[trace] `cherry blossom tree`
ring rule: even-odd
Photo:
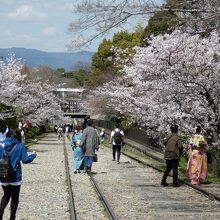
[[[8,106],[12,106],[15,111],[9,113],[1,111],[0,117],[3,118],[11,117],[16,114],[20,117],[27,119],[34,124],[41,123],[48,119],[52,117],[63,117],[57,97],[55,96],[53,92],[56,88],[54,85],[49,82],[43,82],[39,80],[34,80],[29,78],[25,75],[21,73],[23,65],[21,59],[16,59],[14,54],[10,54],[6,62],[0,61],[0,78],[1,82],[0,86],[1,104]]]
[[[132,63],[124,66],[121,77],[102,86],[95,91],[96,96],[106,100],[106,107],[115,109],[122,114],[129,116],[133,120],[157,136],[168,132],[171,123],[179,123],[183,132],[190,133],[197,124],[201,124],[205,131],[212,137],[213,145],[219,146],[220,122],[219,102],[220,84],[219,72],[220,62],[220,51],[219,36],[217,31],[212,31],[208,37],[201,37],[198,35],[192,35],[178,31],[175,31],[171,34],[160,35],[151,39],[149,47],[135,47],[136,53],[133,58]]]
[[[21,82],[24,80],[25,76],[22,76],[20,72],[22,67],[22,64],[20,59],[15,59],[15,58],[14,54],[9,54],[8,58],[7,58],[6,62],[0,61],[0,82],[1,80],[0,86],[0,90],[1,104],[5,105],[6,106],[11,106],[12,104],[18,97],[19,92],[22,90]],[[7,116],[5,115],[9,116],[14,113],[10,112],[8,115],[8,112],[2,112],[1,110],[0,117],[3,118]]]
[[[30,121],[35,124],[44,123],[46,119],[47,120],[54,117],[58,117],[58,116],[62,118],[63,113],[61,110],[59,103],[59,99],[55,96],[53,92],[56,88],[54,85],[49,84],[49,82],[45,82],[37,81],[32,80],[25,83],[19,97],[15,102],[16,107],[17,106],[19,115],[24,117]]]

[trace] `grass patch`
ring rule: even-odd
[[[107,139],[103,139],[105,140],[101,142],[101,145],[107,148],[112,149],[112,143],[111,145]]]
[[[34,146],[37,142],[45,137],[45,134],[40,134],[42,135],[35,135],[34,138],[30,139],[27,139],[26,142],[25,146],[28,148],[30,148]]]
[[[36,127],[30,127],[28,130],[27,134],[26,132],[26,142],[25,146],[28,148],[33,147],[38,140],[40,140],[45,137],[46,134],[45,133],[41,133],[41,132],[40,128]]]
[[[208,172],[208,178],[202,183],[204,184],[208,184],[212,183],[216,184],[220,184],[220,177],[216,176],[213,172]]]

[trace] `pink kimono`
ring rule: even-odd
[[[188,154],[189,156],[189,158],[187,166],[187,175],[190,180],[191,180],[191,184],[196,185],[200,184],[203,181],[207,178],[207,156],[205,152],[206,144],[202,135],[199,135],[200,137],[197,135],[194,135],[191,139],[190,141]],[[202,145],[197,145],[194,143],[193,142],[193,138],[195,139],[201,138],[203,143]]]

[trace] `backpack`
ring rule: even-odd
[[[4,158],[0,159],[0,180],[1,180],[5,181],[10,180],[15,176],[15,172],[16,172],[13,168],[10,162],[10,156],[15,148],[17,146],[15,145],[11,151],[7,154],[3,146],[2,145],[4,153],[3,152],[3,157]]]
[[[118,145],[122,144],[123,138],[122,137],[121,130],[117,130],[119,131],[114,131],[114,135],[113,138],[116,145]]]

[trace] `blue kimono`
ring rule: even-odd
[[[72,137],[71,144],[73,152],[74,167],[74,171],[78,171],[83,169],[83,156],[84,158],[83,150],[79,145],[80,140],[82,135],[82,133],[78,133],[80,132],[77,133]]]

